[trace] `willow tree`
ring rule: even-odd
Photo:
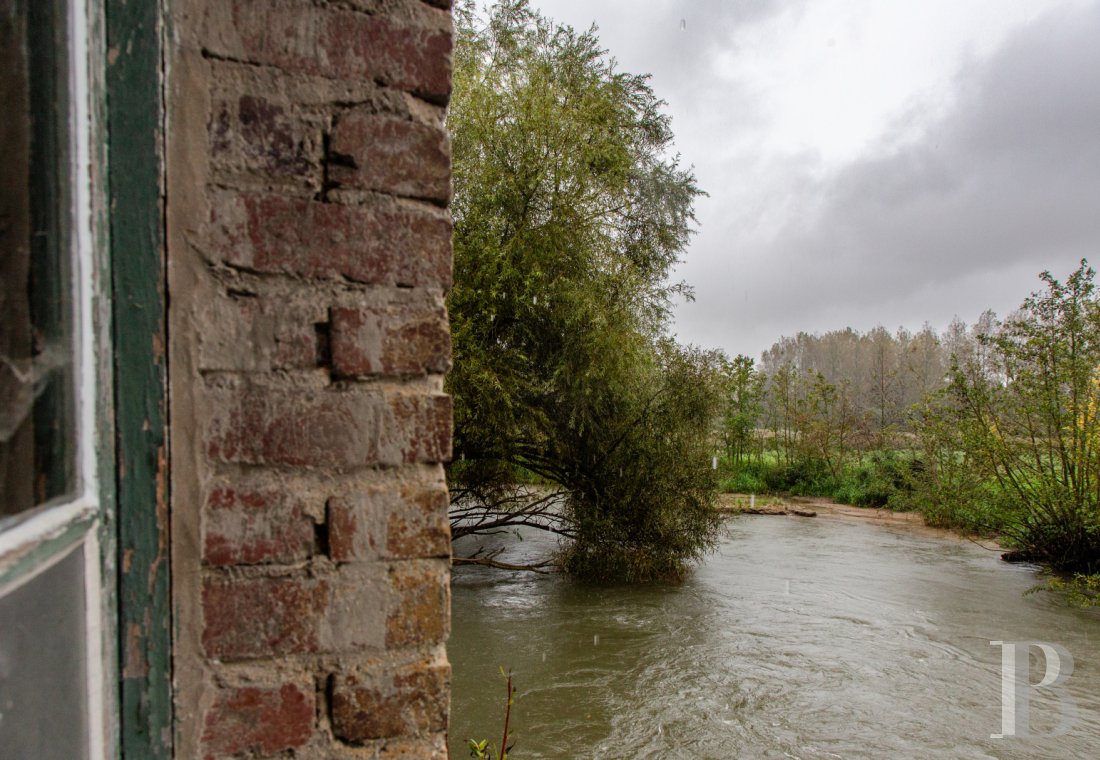
[[[454,160],[455,284],[449,298],[456,365],[447,382],[455,401],[455,462],[448,473],[455,490],[453,518],[455,536],[526,523],[564,536],[564,566],[584,575],[643,578],[677,574],[712,543],[715,523],[710,509],[713,489],[704,447],[718,398],[716,357],[680,348],[663,337],[673,297],[690,293],[669,277],[690,237],[697,189],[694,176],[673,157],[670,123],[645,76],[623,73],[601,47],[594,29],[582,32],[545,20],[523,0],[506,0],[480,16],[469,2],[458,7],[453,97],[448,118]],[[516,484],[534,476],[555,490],[533,497]]]

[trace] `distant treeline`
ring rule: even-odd
[[[930,395],[947,387],[954,357],[967,364],[988,363],[982,337],[996,333],[999,323],[994,312],[985,311],[972,326],[957,318],[940,334],[928,324],[915,333],[902,328],[892,333],[881,326],[863,333],[852,328],[782,337],[763,353],[760,363],[740,355],[726,365],[730,404],[720,432],[727,459],[734,464],[770,451],[785,463],[816,455],[827,461],[912,443],[915,414]]]

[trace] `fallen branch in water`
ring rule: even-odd
[[[805,509],[764,506],[766,507],[738,507],[720,508],[719,511],[729,514],[770,515],[813,517],[817,517],[817,512]]]
[[[479,548],[473,555],[463,557],[455,556],[451,558],[452,565],[478,565],[507,570],[536,572],[542,574],[549,574],[553,571],[543,568],[552,568],[555,564],[554,560],[546,560],[538,563],[520,564],[507,563],[496,559],[504,549],[500,549],[481,557],[482,549]]]
[[[452,557],[452,565],[480,565],[499,569],[519,571],[529,571],[544,574],[551,574],[553,570],[541,569],[554,566],[553,561],[548,561],[532,564],[525,564],[517,565],[487,558],[471,557]]]

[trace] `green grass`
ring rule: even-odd
[[[893,451],[884,451],[864,456],[858,461],[851,461],[835,474],[824,460],[809,459],[788,464],[781,462],[772,451],[760,459],[738,463],[722,462],[720,469],[720,487],[723,492],[780,494],[823,497],[854,506],[904,508],[905,496],[909,493],[908,474],[911,458]]]

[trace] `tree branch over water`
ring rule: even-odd
[[[548,492],[535,491],[525,486],[480,490],[472,488],[460,488],[453,492],[450,513],[452,540],[469,535],[486,535],[498,533],[507,528],[527,527],[542,530],[568,538],[574,538],[576,534],[575,528],[561,508],[567,493],[562,490],[552,490]]]

